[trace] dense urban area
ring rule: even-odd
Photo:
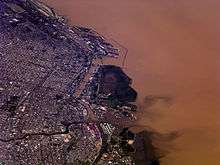
[[[138,109],[133,103],[136,99],[137,95],[136,91],[130,87],[132,82],[130,77],[128,77],[120,67],[112,65],[103,65],[98,61],[104,58],[116,58],[121,55],[117,49],[96,32],[88,28],[76,26],[71,27],[67,25],[66,20],[62,17],[58,15],[50,8],[37,1],[31,0],[0,0],[0,130],[0,164],[11,165],[15,164],[24,165],[28,164],[33,165],[40,165],[44,164],[59,165],[65,164],[74,165],[87,164],[108,165],[131,165],[135,164],[154,165],[159,164],[152,145],[150,139],[147,138],[147,132],[142,132],[138,134],[133,133],[128,129],[136,119],[135,113]]]

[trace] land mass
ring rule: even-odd
[[[0,137],[0,161],[4,164],[100,164],[135,164],[135,146],[133,145],[136,135],[129,131],[126,127],[132,125],[136,118],[135,116],[136,106],[131,103],[136,100],[137,94],[135,90],[130,87],[131,83],[131,79],[123,71],[120,67],[109,65],[102,65],[94,61],[107,57],[113,57],[117,58],[120,55],[117,49],[96,32],[88,28],[76,26],[71,27],[67,25],[64,18],[58,15],[49,7],[37,1],[31,0],[0,0],[0,120],[0,126],[1,130]],[[155,157],[149,157],[146,163],[151,164],[155,161]]]

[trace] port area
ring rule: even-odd
[[[102,65],[102,59],[107,57],[116,58],[120,56],[118,50],[103,37],[93,30],[88,28],[76,26],[70,27],[67,23],[64,18],[55,13],[51,8],[35,0],[0,0],[0,129],[0,164],[52,164],[56,165],[69,164],[126,164],[134,164],[134,160],[133,156],[135,152],[134,142],[137,136],[127,129],[136,121],[135,113],[137,108],[133,103],[138,95],[130,86],[132,82],[120,67],[112,65]]]

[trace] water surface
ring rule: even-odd
[[[125,67],[126,72],[133,78],[133,85],[139,94],[138,102],[144,106],[144,98],[149,95],[160,97],[170,98],[169,106],[165,101],[160,101],[149,107],[145,106],[142,116],[139,121],[139,125],[148,125],[160,132],[164,133],[177,130],[181,133],[181,136],[166,146],[172,150],[167,156],[162,159],[162,165],[220,165],[220,159],[219,157],[220,153],[220,107],[219,103],[220,93],[220,77],[219,73],[220,67],[220,49],[219,45],[220,41],[220,1],[216,0],[192,0],[190,1],[178,0],[113,0],[109,1],[105,0],[44,0],[57,11],[68,18],[71,24],[75,24],[90,27],[95,29],[109,38],[113,38],[126,47],[129,51]]]

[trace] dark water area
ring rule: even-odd
[[[113,39],[128,49],[128,53],[125,64],[123,68],[133,80],[133,87],[138,93],[138,98],[137,103],[140,110],[136,131],[146,128],[155,132],[160,132],[154,134],[154,145],[159,146],[167,155],[161,159],[162,165],[205,165],[209,164],[216,165],[220,164],[219,153],[220,155],[220,137],[219,106],[220,89],[219,85],[220,81],[219,73],[220,59],[220,49],[219,45],[220,39],[220,1],[216,0],[191,0],[193,1],[173,0],[122,0],[118,1],[96,0],[91,1],[85,0],[73,0],[69,1],[55,0],[44,0],[57,11],[69,19],[69,24],[91,27],[108,38]],[[104,61],[111,64],[114,61]]]

